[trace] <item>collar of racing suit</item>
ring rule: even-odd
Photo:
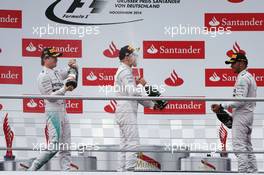
[[[122,62],[121,61],[121,66],[123,66],[128,69],[132,70],[132,67],[131,67],[126,64]]]
[[[54,71],[54,70],[49,68],[45,66],[43,66],[43,70],[49,72]]]
[[[244,74],[249,70],[247,69],[245,69],[241,71],[238,75],[238,77]]]

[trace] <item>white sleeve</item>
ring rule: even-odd
[[[66,91],[65,90],[63,86],[61,89],[60,89],[54,92],[53,93],[52,83],[50,77],[46,74],[44,75],[40,75],[38,79],[38,84],[39,90],[42,95],[64,95]]]
[[[146,100],[144,101],[137,101],[143,106],[149,108],[154,108],[154,102],[150,100]]]
[[[138,101],[142,106],[150,108],[154,108],[154,102],[151,100],[140,100]],[[141,95],[142,96],[147,96],[147,93],[146,92],[144,87],[140,84],[137,86],[141,86],[142,88],[143,90],[144,88],[144,90]]]
[[[121,72],[119,76],[120,76],[120,79],[123,85],[126,89],[128,93],[129,96],[144,96],[145,89],[144,88],[141,84],[137,85],[136,86],[135,80],[133,76],[129,70],[125,70]],[[150,108],[154,107],[154,103],[150,100],[146,100],[144,101],[138,101],[139,103],[145,107],[150,107]]]
[[[59,73],[62,79],[63,80],[67,79],[68,75],[69,68],[64,68],[66,69],[58,69],[58,73]]]
[[[119,77],[122,84],[125,89],[124,89],[128,94],[128,96],[142,96],[142,86],[140,87],[141,86],[136,86],[135,80],[133,76],[129,70],[125,70],[121,72],[120,71]]]
[[[246,78],[242,77],[238,80],[238,81],[234,89],[234,94],[232,95],[236,98],[245,97],[247,97],[247,96],[249,89],[249,83]],[[221,104],[221,105],[224,109],[228,109],[229,107],[234,108],[238,108],[244,105],[245,103],[245,101],[237,101],[233,102],[229,102]]]

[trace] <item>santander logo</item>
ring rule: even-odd
[[[166,115],[171,114],[188,114],[192,115],[197,114],[205,114],[206,110],[206,105],[205,101],[192,101],[188,100],[190,101],[169,101],[167,106],[162,110],[153,110],[148,108],[144,108],[144,114],[162,114]]]
[[[97,80],[97,77],[93,72],[92,70],[89,75],[86,76],[86,79],[89,81],[93,81]]]
[[[143,55],[144,59],[162,59],[160,58],[169,59],[204,59],[205,55],[205,45],[204,41],[143,41]]]
[[[220,25],[220,22],[215,18],[217,17],[213,17],[211,21],[209,23],[210,26],[216,26]]]
[[[36,113],[44,113],[45,111],[45,103],[43,99],[34,99],[26,98],[24,99],[23,100],[23,112]],[[65,100],[66,112],[69,113],[83,113],[83,104],[82,100],[76,100],[73,99],[69,100]]]
[[[206,69],[205,70],[205,86],[208,87],[233,87],[237,78],[237,74],[235,74],[231,68],[224,68],[212,69],[208,68]],[[257,86],[264,86],[264,69],[256,68],[250,68],[252,69],[248,69],[248,70],[256,80]]]
[[[69,40],[49,39],[22,39],[22,56],[27,57],[40,57],[41,55],[41,53],[44,48],[51,47],[55,49],[57,53],[58,52],[64,53],[62,57],[68,57],[70,58],[75,57],[79,58],[82,57],[82,41],[80,40]]]
[[[215,72],[211,75],[213,76],[210,76],[209,80],[213,82],[215,82],[220,81],[220,77],[218,76],[216,72]]]
[[[153,44],[147,49],[147,53],[151,54],[155,54],[158,53],[158,48],[157,50]]]
[[[27,99],[23,99],[23,112],[32,113],[44,113],[45,111],[45,103],[43,99],[35,99],[25,98]],[[67,113],[83,113],[83,104],[82,100],[76,100],[73,99],[69,100],[65,100],[66,110]]]
[[[237,74],[234,73],[231,68],[217,69],[212,69],[209,68],[205,69],[205,85],[210,87],[211,86],[220,86],[224,87],[226,86],[230,87],[234,86],[236,80]]]
[[[205,27],[206,27],[211,30],[219,29],[229,31],[264,31],[264,13],[205,13],[204,17],[204,21]],[[232,0],[233,3],[238,3],[243,1],[238,1]]]
[[[78,100],[72,99],[70,100],[65,100],[66,106],[66,112],[69,113],[77,114],[78,113],[83,113],[83,102],[82,100]]]
[[[36,113],[44,113],[45,111],[45,104],[43,99],[33,99],[25,98],[27,99],[23,99],[23,112]]]
[[[114,77],[117,70],[117,68],[84,68],[82,69],[83,75],[82,79],[83,81],[83,85],[86,86],[99,86],[108,85],[113,86],[114,84]]]
[[[0,10],[0,28],[22,28],[22,11],[20,10]]]
[[[179,86],[183,84],[184,82],[184,80],[178,76],[175,70],[174,69],[169,78],[165,79],[164,83],[169,86]]]
[[[31,41],[26,48],[26,51],[31,52],[35,52],[37,49],[33,44]]]
[[[34,108],[37,107],[37,103],[33,100],[35,99],[32,99],[25,105],[30,108]]]
[[[93,86],[108,85],[113,86],[114,84],[114,76],[117,70],[117,68],[83,68],[82,70],[83,74],[82,81],[84,86]]]
[[[108,104],[104,107],[104,111],[110,113],[115,113],[116,112],[116,108],[117,104],[116,100],[112,100],[111,99],[110,104]]]
[[[108,85],[113,86],[114,84],[114,77],[116,73],[117,69],[118,68],[83,68],[82,71],[82,81],[84,86],[106,86]],[[135,77],[135,78],[139,76],[143,76],[143,69],[134,68],[133,67],[132,72]]]
[[[110,45],[109,44],[109,48],[103,51],[104,56],[111,58],[115,58],[119,57],[119,49],[117,49],[117,48],[113,41],[112,41]]]
[[[22,71],[23,71],[21,66],[0,66],[0,84],[22,84],[23,82],[23,76]]]

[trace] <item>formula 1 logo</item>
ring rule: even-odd
[[[106,22],[101,20],[98,20],[100,15],[103,20],[105,16],[101,16],[103,14],[101,13],[104,9],[105,11],[105,7],[109,1],[103,0],[71,0],[73,1],[65,0],[57,0],[51,4],[46,10],[45,14],[48,19],[57,23],[65,24],[70,25],[110,25],[128,23],[140,21],[144,20],[142,19],[130,19],[125,21],[121,18],[119,19],[113,18],[110,20]],[[113,15],[114,14],[109,13],[109,14]],[[95,17],[96,15],[96,18],[92,18]]]

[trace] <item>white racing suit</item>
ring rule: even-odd
[[[70,127],[69,120],[66,115],[65,106],[64,100],[45,100],[46,120],[47,129],[48,135],[48,147],[46,151],[42,152],[40,156],[36,159],[34,161],[31,166],[28,170],[34,171],[39,169],[47,162],[59,151],[57,151],[59,148],[60,162],[61,169],[66,171],[70,170],[71,159],[70,158],[70,151],[64,150],[63,149],[70,148],[71,138],[71,132]],[[42,95],[64,95],[65,93],[64,87],[63,80],[67,78],[68,70],[60,71],[51,69],[44,67],[38,78],[38,86],[40,91]]]
[[[152,101],[122,101],[118,100],[117,103],[116,117],[116,121],[119,126],[120,132],[120,149],[124,151],[127,150],[133,150],[137,149],[140,143],[137,122],[137,117],[138,103],[142,104],[143,106],[153,108],[154,104]],[[116,72],[115,79],[115,89],[117,97],[124,96],[142,96],[145,92],[141,90],[145,88],[136,85],[135,79],[132,73],[132,68],[122,63],[121,64]],[[137,152],[121,152],[119,158],[121,161],[119,166],[118,171],[133,170],[135,169],[137,158]]]
[[[223,108],[226,109],[230,107],[233,109],[232,118],[233,116],[232,133],[232,143],[234,151],[253,151],[251,140],[252,127],[253,121],[254,109],[257,103],[255,102],[236,101],[238,102],[231,102],[222,104]],[[233,93],[233,97],[256,97],[256,92],[257,88],[255,79],[247,70],[243,70],[238,74]],[[257,172],[257,166],[256,159],[254,154],[242,153],[236,153],[238,160],[238,172],[248,173]]]

